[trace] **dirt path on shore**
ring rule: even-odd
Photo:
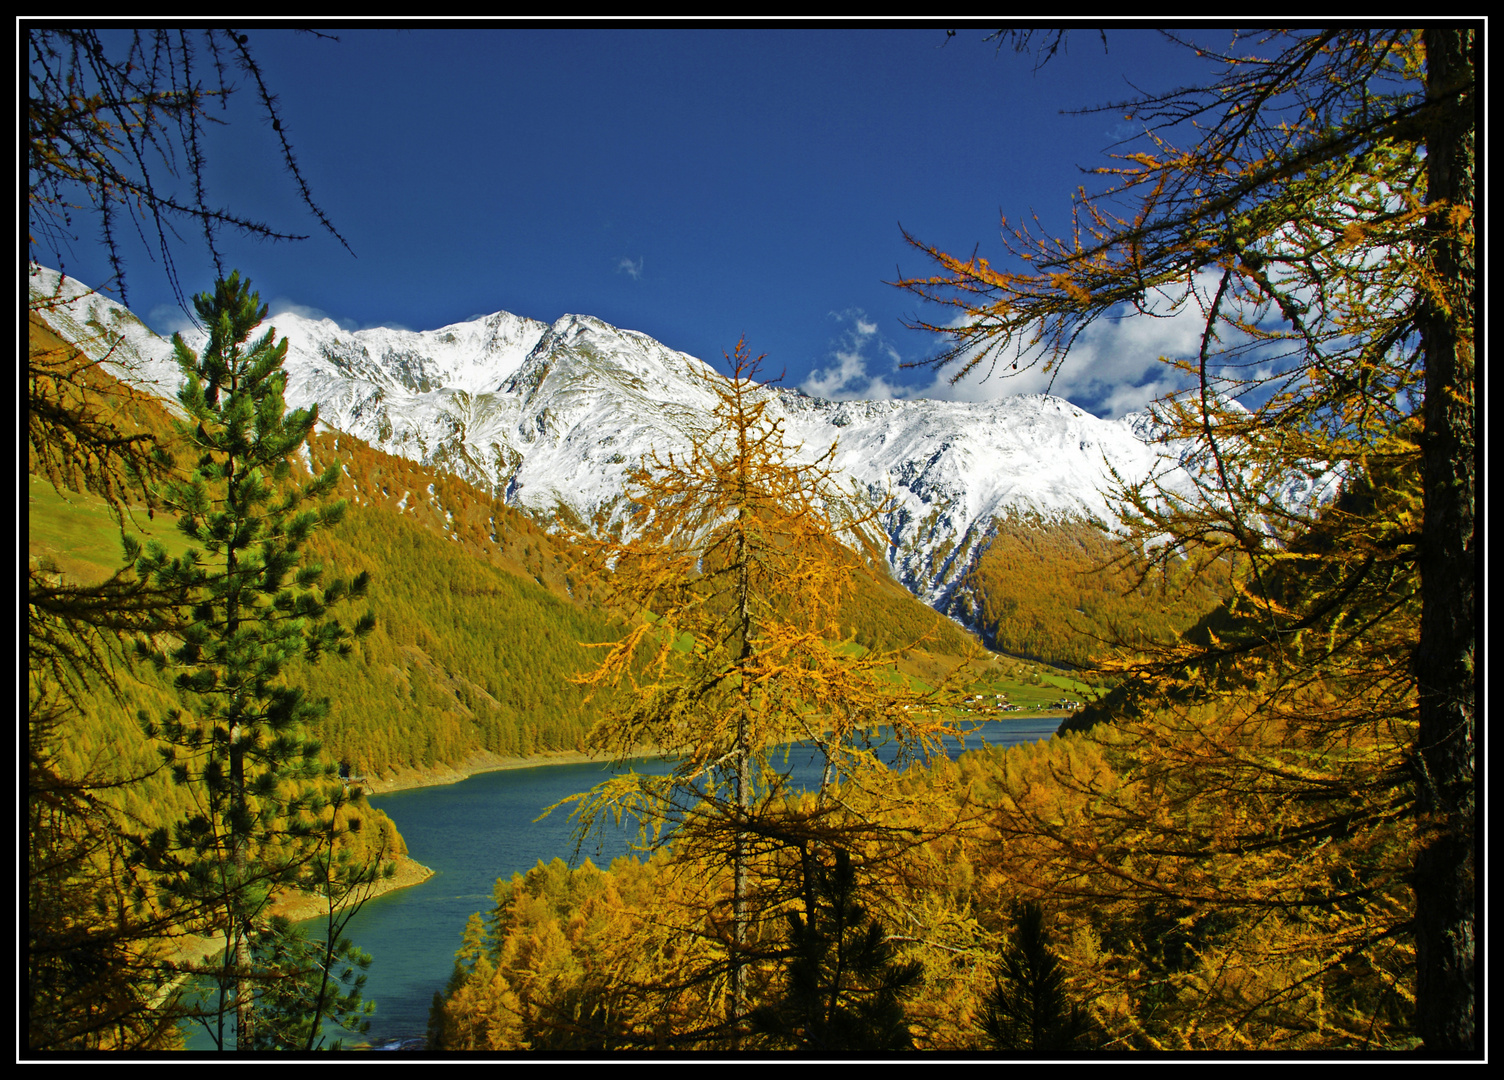
[[[428,769],[398,769],[385,776],[360,778],[358,782],[368,795],[457,783],[478,774],[495,771],[592,762],[604,763],[607,758],[572,750],[546,752],[528,757],[509,757],[482,751],[472,755],[460,763],[436,766]],[[641,751],[641,756],[651,756],[654,751],[648,749]]]
[[[276,898],[271,905],[270,914],[274,916],[284,916],[295,922],[322,916],[328,912],[327,900],[310,894],[290,891]],[[380,880],[373,885],[370,895],[376,896],[421,883],[433,875],[433,871],[405,855],[396,857],[397,870],[393,878]]]

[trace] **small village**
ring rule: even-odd
[[[1003,693],[986,694],[982,693],[969,696],[963,702],[966,712],[992,713],[1022,711],[1024,706],[1009,702]],[[1051,703],[1039,703],[1029,707],[1034,711],[1048,712],[1053,711],[1071,712],[1083,708],[1083,703],[1077,700],[1061,698]]]

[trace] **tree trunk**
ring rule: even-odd
[[[1415,870],[1417,974],[1417,1032],[1428,1052],[1471,1053],[1480,1047],[1476,1026],[1474,961],[1476,929],[1474,877],[1477,809],[1474,766],[1475,638],[1474,454],[1475,444],[1474,326],[1476,286],[1473,246],[1455,237],[1455,215],[1474,207],[1474,30],[1445,28],[1425,30],[1427,95],[1435,112],[1426,121],[1428,246],[1434,285],[1423,304],[1420,328],[1425,367],[1423,462],[1424,517],[1420,549],[1422,616],[1414,658],[1418,687],[1418,773],[1423,835]]]
[[[747,833],[740,826],[748,814],[750,789],[749,764],[746,735],[746,713],[744,708],[739,722],[738,741],[739,751],[736,757],[736,789],[738,828],[734,841],[733,950],[731,976],[731,1012],[733,1045],[739,1048],[742,1021],[747,1011],[743,958],[746,937],[747,845]]]
[[[735,780],[737,831],[734,839],[733,896],[733,955],[731,959],[731,1016],[733,1049],[740,1049],[740,1033],[747,1009],[743,952],[746,936],[747,834],[744,828],[750,806],[750,774],[749,714],[751,707],[751,689],[746,667],[752,656],[751,580],[750,567],[752,557],[747,538],[747,526],[751,510],[751,495],[748,472],[747,424],[738,424],[739,486],[736,511],[739,524],[737,547],[737,621],[739,641],[737,664],[742,673],[739,681],[740,707],[737,720]]]
[[[232,903],[231,918],[234,924],[236,989],[236,1050],[241,1051],[251,1050],[254,1037],[254,1012],[253,987],[249,976],[251,968],[250,943],[252,923],[244,909],[244,884],[247,872],[246,839],[232,828],[232,852],[233,872],[236,883],[236,901]],[[230,745],[232,797],[237,810],[243,811],[245,806],[244,751],[240,744],[241,729],[238,723],[230,729]]]

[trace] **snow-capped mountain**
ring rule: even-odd
[[[349,333],[332,322],[283,313],[269,320],[289,341],[287,401],[294,408],[319,403],[321,421],[386,451],[450,471],[542,519],[566,512],[584,521],[621,503],[626,472],[652,450],[662,455],[688,447],[694,425],[704,425],[715,403],[703,362],[635,332],[580,315],[566,315],[551,325],[502,312],[424,333],[377,328]],[[984,549],[998,517],[1033,514],[1044,521],[1084,517],[1115,523],[1109,499],[1112,472],[1130,483],[1157,473],[1170,488],[1190,488],[1178,448],[1161,440],[1152,418],[1139,414],[1107,422],[1055,397],[1034,394],[978,404],[936,401],[835,402],[777,388],[774,412],[784,418],[786,441],[813,459],[836,445],[836,466],[872,499],[893,499],[885,521],[891,570],[917,597],[948,613],[956,584]],[[126,378],[171,398],[179,379],[169,346],[112,301],[68,283],[48,321],[92,355],[108,356]],[[56,273],[33,273],[33,293],[58,289]]]

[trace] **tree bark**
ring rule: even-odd
[[[1417,767],[1423,834],[1414,874],[1417,969],[1417,1031],[1427,1052],[1468,1054],[1478,1049],[1474,964],[1477,915],[1474,882],[1477,807],[1475,777],[1475,547],[1474,543],[1475,409],[1474,325],[1476,290],[1474,247],[1457,236],[1458,215],[1474,207],[1474,30],[1451,27],[1425,30],[1427,96],[1432,102],[1426,130],[1428,215],[1426,227],[1432,286],[1423,302],[1419,329],[1425,366],[1424,434],[1421,451],[1425,510],[1420,549],[1422,616],[1414,661],[1419,690]]]

